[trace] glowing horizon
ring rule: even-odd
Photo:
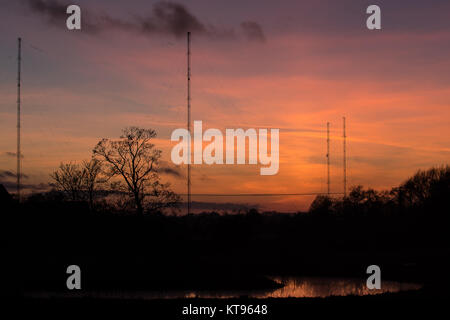
[[[409,6],[379,1],[383,9],[383,29],[374,33],[365,29],[364,5],[346,1],[338,5],[330,1],[309,2],[288,1],[277,7],[274,16],[275,2],[261,1],[238,5],[212,4],[197,0],[186,3],[186,8],[206,26],[213,25],[219,36],[192,32],[192,120],[202,120],[205,128],[280,128],[280,170],[276,176],[260,176],[258,166],[192,166],[192,193],[299,193],[326,192],[326,123],[331,122],[331,192],[342,192],[342,116],[347,117],[348,186],[360,184],[378,189],[396,186],[417,170],[447,163],[450,155],[450,24],[448,18],[450,3],[437,0],[438,5],[429,7],[422,1],[408,1]],[[0,14],[0,67],[0,121],[2,132],[0,139],[0,183],[8,182],[4,172],[15,172],[16,110],[16,43],[18,35],[23,38],[22,69],[22,143],[24,184],[35,185],[50,182],[49,174],[62,162],[79,162],[90,157],[91,150],[101,138],[118,138],[122,128],[132,125],[154,129],[159,133],[155,143],[163,152],[163,160],[170,163],[170,132],[186,125],[186,38],[165,34],[144,34],[113,27],[97,34],[69,32],[50,23],[46,17],[29,9],[24,4],[8,3]],[[264,199],[250,198],[216,198],[215,202],[243,202],[281,211],[306,210],[313,197],[287,197]],[[112,16],[127,20],[135,14],[152,10],[147,1],[137,1],[131,5],[112,2],[107,9],[89,1],[78,1],[89,13],[106,11]],[[264,38],[247,39],[241,28],[242,21],[253,21],[261,26]],[[186,194],[185,167],[180,167],[181,176],[163,175],[164,180],[171,182],[175,192]]]

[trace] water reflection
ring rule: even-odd
[[[364,279],[322,278],[306,277],[273,277],[272,279],[285,285],[283,287],[260,297],[266,298],[271,297],[278,298],[295,297],[299,298],[304,297],[321,297],[336,296],[359,295],[357,296],[379,294],[389,292],[395,292],[413,290],[417,290],[421,288],[421,285],[410,283],[403,283],[392,281],[382,281],[380,289],[369,290],[366,285],[366,280]]]
[[[81,292],[61,294],[62,293],[41,293],[31,296],[38,296],[42,298],[67,297],[101,298],[106,299],[165,299],[188,298],[217,298],[221,299],[245,297],[254,298],[287,298],[291,297],[295,298],[340,296],[357,295],[359,296],[412,290],[418,290],[422,285],[410,283],[403,283],[392,281],[382,281],[380,290],[369,290],[366,286],[366,279],[299,277],[272,277],[270,278],[284,285],[282,288],[271,291],[258,292],[252,291],[218,291],[214,292],[204,291],[177,291],[143,292]]]
[[[170,293],[166,294],[166,298],[235,298],[239,297],[262,298],[304,298],[308,297],[313,298],[319,297],[340,296],[356,295],[358,296],[380,294],[389,292],[393,293],[402,291],[417,290],[421,288],[421,285],[412,283],[404,283],[392,281],[382,281],[381,289],[369,290],[366,285],[366,279],[332,278],[306,277],[271,277],[271,279],[283,284],[283,287],[273,291],[258,292],[252,291],[226,292],[192,292],[181,294]]]

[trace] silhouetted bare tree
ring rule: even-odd
[[[103,182],[100,177],[101,169],[101,163],[96,159],[92,159],[89,161],[85,161],[80,165],[72,163],[61,163],[59,168],[50,175],[54,181],[53,185],[58,190],[63,192],[68,196],[70,200],[75,201],[84,200],[88,201],[90,209],[92,210],[94,206],[95,193],[99,187]]]
[[[144,210],[144,201],[147,196],[153,196],[153,200],[150,200],[149,205],[154,205],[149,209],[158,209],[165,207],[172,206],[177,197],[172,191],[168,190],[168,185],[161,184],[157,168],[159,160],[161,156],[161,150],[156,149],[154,144],[150,141],[156,136],[156,132],[151,129],[144,129],[136,127],[128,127],[123,130],[119,140],[102,139],[96,146],[93,151],[94,155],[105,164],[103,171],[108,178],[121,177],[121,182],[117,182],[113,184],[115,189],[121,191],[125,190],[132,196],[137,213],[142,214]]]
[[[149,200],[146,205],[146,208],[150,211],[154,212],[161,211],[167,208],[178,208],[180,201],[180,197],[171,190],[169,188],[169,184],[163,184],[158,181],[155,181],[152,186],[152,191],[149,195]]]
[[[59,190],[65,193],[70,199],[74,201],[81,200],[82,197],[83,179],[84,174],[83,171],[78,164],[70,163],[61,163],[58,169],[50,175],[54,182],[54,186]]]
[[[101,178],[102,167],[100,161],[94,158],[89,161],[84,160],[82,164],[83,176],[83,190],[89,203],[89,206],[91,210],[94,208],[94,201],[97,190],[105,181],[105,180]]]

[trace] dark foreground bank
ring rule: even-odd
[[[187,299],[165,300],[131,300],[89,299],[24,299],[19,302],[15,299],[14,303],[20,303],[21,310],[34,315],[40,314],[62,316],[66,315],[75,316],[89,316],[100,315],[104,318],[113,316],[128,319],[242,319],[327,319],[338,317],[361,319],[372,318],[388,319],[395,318],[404,319],[413,315],[430,319],[437,319],[441,311],[445,310],[448,299],[443,296],[437,296],[425,290],[413,292],[406,292],[373,296],[362,296],[318,298],[284,299]],[[192,311],[201,307],[210,307],[215,308],[214,317],[210,314],[183,314],[183,309]],[[267,306],[267,313],[242,314],[243,306],[250,307],[254,310],[258,306]]]

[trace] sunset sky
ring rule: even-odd
[[[17,37],[23,38],[22,65],[22,143],[24,182],[29,191],[37,191],[50,181],[49,174],[62,162],[79,162],[90,157],[92,149],[101,138],[117,138],[124,127],[133,125],[158,130],[156,145],[163,150],[164,165],[170,166],[171,131],[186,126],[186,31],[192,31],[192,120],[202,120],[205,128],[280,128],[280,170],[276,176],[259,175],[260,165],[196,165],[192,167],[192,193],[305,193],[326,191],[326,122],[331,123],[331,192],[342,192],[342,116],[347,117],[348,185],[358,184],[379,189],[397,185],[417,170],[448,163],[450,155],[450,1],[348,1],[253,0],[249,1],[200,0],[173,2],[169,5],[147,0],[123,1],[114,0],[34,1],[0,1],[0,180],[12,193],[14,184],[16,139],[16,101]],[[293,211],[307,209],[313,196],[259,198],[192,198],[201,201],[259,204],[262,209]],[[66,14],[57,10],[76,3],[82,9],[82,31],[68,31],[65,24]],[[366,7],[371,4],[380,5],[382,14],[382,31],[366,29]],[[182,167],[162,177],[179,193],[186,193],[186,169]],[[169,10],[177,8],[185,24],[158,18],[158,10]]]

